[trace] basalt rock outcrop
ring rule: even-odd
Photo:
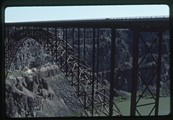
[[[56,75],[60,73],[60,71],[57,66],[54,65],[50,66],[41,67],[41,69],[39,70],[35,68],[29,69],[25,71],[14,71],[10,73],[9,74],[6,79],[6,100],[5,98],[6,104],[6,115],[9,117],[40,117],[63,116],[67,116],[71,114],[70,110],[69,109],[64,102],[63,98],[61,98],[58,92],[54,92],[51,87],[45,79],[47,77]]]

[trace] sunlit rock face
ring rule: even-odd
[[[50,55],[46,54],[46,52],[43,48],[36,40],[29,38],[25,40],[18,49],[18,50],[12,64],[11,63],[11,68],[9,69],[14,70],[25,70],[23,69],[28,68],[39,67],[48,63],[53,63],[52,57]]]
[[[82,112],[80,103],[76,101],[77,99],[73,90],[69,84],[67,80],[57,65],[54,64],[54,61],[52,61],[52,57],[46,53],[46,52],[36,40],[28,39],[23,42],[17,53],[11,66],[11,69],[5,81],[6,83],[6,99],[5,97],[6,105],[6,116],[11,117],[56,117],[69,116],[73,116],[76,111],[79,113]],[[68,89],[65,91],[61,90],[65,88]],[[68,102],[69,98],[73,101]],[[71,106],[75,104],[75,107]],[[72,109],[74,112],[73,114]],[[69,91],[69,93],[66,92]]]
[[[46,78],[60,74],[60,72],[59,68],[55,65],[51,65],[49,66],[41,67],[41,69],[34,68],[23,71],[17,70],[10,73],[9,74],[6,79],[6,100],[5,98],[6,104],[6,115],[9,117],[41,117],[62,116],[67,116],[71,115],[71,113],[68,108],[63,99],[60,95],[56,90],[56,94],[50,85],[51,81],[48,81]],[[59,89],[58,84],[55,88]]]

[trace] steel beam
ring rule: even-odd
[[[58,61],[58,55],[57,51],[58,45],[57,32],[57,28],[55,28],[55,47],[56,47],[55,51],[56,59],[56,64]]]
[[[138,66],[139,68],[138,64],[139,48],[139,32],[138,30],[140,29],[135,29],[133,32],[133,56],[132,71],[132,80],[131,95],[131,101],[130,114],[131,116],[135,116],[136,112],[136,96],[137,90],[138,74]]]
[[[159,101],[160,93],[160,89],[161,85],[160,87],[161,77],[161,63],[162,49],[162,32],[159,32],[159,36],[158,45],[159,49],[158,47],[158,59],[157,68],[157,72],[156,87],[156,93],[155,108],[155,115],[158,116],[159,108]]]
[[[167,28],[168,25],[169,27],[169,21],[168,23],[169,18],[145,18],[147,19],[141,18],[138,19],[136,18],[132,19],[112,19],[108,20],[104,19],[96,20],[80,20],[62,21],[58,21],[40,22],[31,22],[13,23],[6,23],[6,26],[13,26],[11,25],[18,26],[24,25],[27,26],[38,26],[43,27],[45,26],[50,27],[54,27],[55,25],[61,27],[74,27],[79,28],[77,27],[83,28],[81,27],[90,28],[96,27],[103,28],[112,28],[110,27],[115,26],[117,28],[134,28],[134,26],[142,27],[146,28],[150,27],[151,28]]]
[[[95,93],[94,89],[95,75],[95,28],[93,28],[93,52],[92,65],[92,104],[91,102],[92,106],[92,117],[94,114],[94,91]]]
[[[72,40],[72,47],[74,50],[74,45],[75,35],[75,31],[73,26],[72,31],[73,35]]]
[[[80,28],[78,28],[78,78],[77,79],[78,85],[77,89],[78,93],[77,93],[79,97],[80,87],[80,77],[79,79],[80,71],[80,65],[79,67],[80,63]]]
[[[114,77],[115,70],[114,72],[115,68],[115,46],[116,48],[115,44],[116,32],[115,28],[113,28],[111,29],[112,33],[111,36],[112,34],[111,39],[111,58],[110,62],[111,60],[110,64],[111,68],[109,69],[111,69],[110,76],[110,94],[109,99],[110,97],[109,104],[109,116],[112,116],[113,114],[113,109],[114,95],[114,89],[115,89],[114,85],[115,79],[114,80],[115,76]]]
[[[96,67],[97,79],[99,76],[98,77],[99,70],[99,43],[100,35],[99,28],[97,28],[97,63]],[[98,87],[98,79],[97,81],[97,89]]]
[[[83,57],[84,61],[86,60],[86,56],[85,47],[86,47],[85,43],[86,39],[85,34],[86,30],[85,32],[86,29],[84,27],[84,59]]]
[[[67,37],[68,37],[67,32],[67,27],[66,29],[66,50],[65,48],[66,52],[66,56],[65,60],[66,64],[65,62],[66,66],[66,75],[67,77],[68,73],[67,74],[68,70],[67,60],[68,56],[68,48],[67,50],[68,45],[67,47],[68,42],[68,38]]]

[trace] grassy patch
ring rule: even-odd
[[[9,71],[7,78],[11,77],[9,76],[19,77],[23,76],[27,76],[27,74],[23,71],[18,70],[10,72]]]
[[[61,81],[63,81],[61,80],[67,79],[63,73],[59,73],[61,74],[56,74],[56,75],[45,78],[44,79],[48,81],[50,80],[53,81],[51,80],[56,81],[58,81],[56,80]]]

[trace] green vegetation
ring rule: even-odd
[[[16,71],[12,71],[8,73],[7,78],[7,79],[11,76],[17,77],[26,76],[27,76],[25,72],[20,70],[14,70]]]

